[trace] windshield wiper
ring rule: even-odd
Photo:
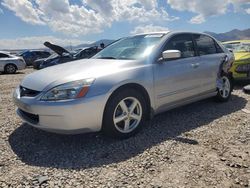
[[[109,56],[105,57],[98,57],[98,59],[117,59],[114,57],[110,57],[112,56],[108,57]]]

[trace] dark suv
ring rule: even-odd
[[[38,59],[45,58],[49,57],[51,55],[50,52],[42,50],[29,50],[25,51],[19,54],[19,56],[22,56],[25,61],[27,65],[28,66],[32,65],[34,61]]]

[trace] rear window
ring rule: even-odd
[[[197,45],[197,48],[199,55],[203,56],[202,55],[216,54],[217,53],[217,49],[215,43],[213,39],[205,35],[194,35],[194,39]]]

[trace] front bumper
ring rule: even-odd
[[[237,72],[237,67],[243,64],[236,63],[234,64],[233,65],[231,69],[232,74],[233,72],[233,78],[236,80],[250,80],[250,69],[245,71],[246,72]]]
[[[14,102],[17,106],[17,113],[23,121],[36,128],[51,132],[66,134],[76,134],[86,132],[93,132],[100,131],[101,129],[103,114],[106,102],[105,95],[96,96],[94,97],[68,101],[52,102],[48,102],[40,101],[36,98],[32,97],[20,97],[19,93],[19,89],[16,89],[13,96]]]
[[[26,64],[22,63],[23,64],[17,64],[16,67],[17,65],[17,70],[22,70],[26,69],[27,65],[26,67]]]

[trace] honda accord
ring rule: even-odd
[[[154,115],[176,107],[214,96],[219,101],[224,102],[229,100],[233,87],[230,69],[234,60],[234,55],[208,34],[189,32],[181,32],[167,31],[135,35],[120,39],[107,47],[90,59],[84,59],[44,69],[27,75],[14,92],[14,101],[17,106],[17,114],[28,124],[40,129],[53,132],[70,134],[88,132],[101,131],[109,136],[123,138],[134,135],[143,127],[145,120],[151,119]]]

